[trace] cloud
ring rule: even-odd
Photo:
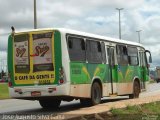
[[[153,56],[156,61],[157,66],[159,64],[158,60],[159,50],[160,46],[158,46],[160,37],[159,34],[160,29],[159,24],[160,18],[160,14],[159,7],[160,9],[160,4],[158,0],[111,0],[113,1],[107,0],[81,0],[77,1],[73,0],[37,0],[37,6],[38,26],[39,28],[52,27],[62,27],[74,29],[82,31],[87,32],[118,38],[118,21],[118,11],[114,8],[125,8],[121,12],[122,38],[127,40],[132,41],[138,42],[138,36],[136,32],[138,30],[142,30],[141,35],[141,41],[143,45],[153,52]],[[5,52],[7,49],[7,43],[8,35],[11,31],[10,27],[13,25],[16,29],[18,31],[22,29],[33,29],[33,0],[0,0],[0,12],[2,16],[0,22],[0,41],[1,39],[0,50]],[[155,49],[155,45],[157,45],[156,50]]]

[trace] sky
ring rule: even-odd
[[[150,66],[160,66],[160,62],[159,58],[160,54],[160,24],[159,26],[160,20],[160,2],[157,0],[96,0],[37,0],[37,14],[38,28],[52,28],[56,27],[73,29],[75,30],[92,33],[96,34],[115,38],[119,38],[119,16],[117,8],[125,8],[121,12],[121,23],[122,39],[130,41],[138,42],[138,35],[137,30],[141,30],[140,35],[141,42],[145,47],[146,49],[150,50],[152,54],[153,62]],[[7,59],[7,42],[8,36],[11,32],[10,26],[14,26],[17,31],[29,29],[33,29],[34,25],[33,24],[33,0],[0,0],[0,15],[1,13],[0,22],[0,62]]]

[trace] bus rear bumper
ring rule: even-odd
[[[55,85],[39,86],[25,86],[9,88],[10,97],[13,98],[20,98],[18,99],[25,98],[34,98],[32,99],[36,98],[35,99],[39,97],[46,97],[61,96],[68,96],[69,94],[69,84],[65,84],[61,85]]]

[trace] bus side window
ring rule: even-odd
[[[110,56],[109,58],[110,54],[109,56],[110,52],[109,53],[110,50],[108,46],[107,47],[106,51],[107,49],[107,63],[110,64]]]
[[[142,60],[143,56],[142,58],[142,52],[139,52],[139,65],[142,66]]]
[[[99,52],[103,52],[101,50],[101,46],[100,42],[97,42],[98,53]]]
[[[145,54],[144,52],[139,52],[140,60],[140,66],[141,66],[145,67],[147,64]]]
[[[128,65],[128,56],[127,47],[124,45],[117,45],[116,49],[117,47],[116,51],[117,49],[117,60],[119,65]]]
[[[81,46],[82,50],[86,50],[85,47],[85,41],[83,40],[81,40]]]
[[[102,63],[102,51],[100,42],[96,41],[88,40],[86,40],[87,48],[87,59],[89,63]]]
[[[130,65],[133,66],[138,65],[139,64],[138,59],[138,51],[136,47],[128,47],[128,60]]]
[[[114,54],[115,56],[114,52],[114,48],[112,47],[107,46],[107,52],[108,64],[113,67],[115,64],[115,57]]]
[[[70,60],[73,61],[85,62],[86,60],[86,55],[85,46],[85,42],[83,38],[69,36],[68,39],[68,44],[69,52]]]
[[[68,45],[69,49],[72,49],[73,45],[72,46],[73,43],[71,39],[68,39]]]
[[[106,57],[105,46],[104,42],[101,42],[102,54],[102,59],[103,63],[106,63]]]

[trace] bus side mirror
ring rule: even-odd
[[[149,56],[149,63],[152,63],[152,58],[153,57]]]
[[[145,50],[145,53],[149,53],[149,61],[147,62],[152,63],[152,61],[151,52],[149,50]]]

